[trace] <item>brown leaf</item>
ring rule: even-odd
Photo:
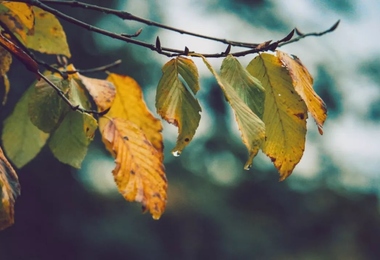
[[[0,48],[0,76],[4,76],[9,70],[10,66],[12,62],[12,57],[10,53],[5,49],[1,47]]]
[[[97,106],[99,111],[104,111],[110,108],[114,99],[116,94],[116,90],[114,85],[110,81],[86,77],[79,74],[79,78],[82,83],[88,91]]]
[[[309,111],[316,122],[318,127],[319,133],[323,135],[323,125],[327,117],[327,109],[325,104],[321,98],[316,94],[313,88],[313,79],[309,72],[299,59],[295,56],[291,57],[287,54],[278,50],[276,53],[281,62],[289,72],[293,82],[294,88],[301,97],[305,103]]]
[[[154,219],[159,219],[165,209],[167,196],[167,181],[165,175],[164,168],[160,154],[146,137],[139,127],[131,122],[121,118],[113,118],[106,123],[102,131],[102,138],[108,150],[112,153],[115,158],[116,167],[113,171],[114,178],[120,193],[129,201],[136,201],[142,203],[144,210],[149,210]]]
[[[5,156],[1,148],[0,149],[0,200],[1,198],[0,205],[0,230],[4,229],[10,226],[14,223],[14,205],[16,197],[20,195],[20,187],[17,175]]]

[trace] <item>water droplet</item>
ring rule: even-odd
[[[250,170],[252,168],[252,164],[247,164],[249,165],[245,165],[244,170]]]
[[[159,220],[160,219],[160,215],[156,214],[153,214],[152,217],[154,220]]]
[[[180,156],[181,152],[182,151],[177,151],[179,150],[175,151],[172,152],[173,156],[178,157]]]

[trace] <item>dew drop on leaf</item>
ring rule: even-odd
[[[252,168],[252,164],[247,164],[249,165],[245,165],[244,170],[250,170]]]
[[[174,151],[172,152],[173,156],[178,157],[180,156],[181,152],[177,150],[178,151]]]

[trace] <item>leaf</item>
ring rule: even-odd
[[[49,141],[49,146],[52,152],[57,159],[62,162],[70,165],[76,168],[80,168],[81,164],[87,153],[88,146],[93,139],[97,125],[95,118],[88,114],[75,111],[70,111],[65,117],[62,122],[52,135]]]
[[[222,65],[223,74],[226,79],[219,76],[206,59],[202,56],[203,61],[214,76],[217,81],[219,85],[222,89],[227,100],[231,106],[234,112],[236,120],[238,124],[241,134],[243,142],[246,146],[249,152],[249,156],[246,163],[244,167],[247,170],[251,168],[253,159],[257,154],[261,144],[264,140],[265,136],[265,126],[263,122],[250,108],[239,95],[236,89],[235,89],[238,83],[232,81],[232,76],[224,70],[233,64],[238,65],[232,60],[226,60],[227,64]],[[248,102],[251,106],[255,107],[257,106],[252,104],[254,103]],[[244,95],[244,92],[240,90],[240,95]],[[229,82],[233,83],[234,87],[230,85]],[[243,73],[243,71],[239,71],[237,72]]]
[[[12,32],[19,35],[22,41],[25,42],[27,38],[27,34],[33,32],[34,24],[35,20],[34,15],[32,8],[28,5],[24,3],[13,3],[9,1],[2,1],[0,7],[1,5],[0,12],[0,21]]]
[[[136,81],[130,77],[112,73],[106,79],[116,87],[116,96],[109,111],[106,116],[110,118],[122,118],[132,122],[142,130],[148,139],[162,156],[163,149],[162,130],[162,126],[161,121],[155,118],[149,110],[144,101],[142,92],[140,87]],[[101,117],[99,124],[102,125],[102,119]]]
[[[4,106],[6,104],[8,96],[8,94],[10,90],[10,83],[8,78],[6,74],[2,77],[0,77],[0,88],[2,88],[2,90],[0,92],[0,97],[2,97],[2,105]]]
[[[8,157],[16,167],[21,168],[35,157],[40,151],[43,146],[44,146],[49,135],[38,129],[30,120],[28,113],[28,105],[31,94],[35,91],[33,85],[23,95],[16,105],[11,115],[5,119],[2,135],[2,140],[4,149]]]
[[[262,118],[264,110],[265,90],[258,79],[254,78],[245,68],[243,68],[237,59],[231,55],[228,55],[223,61],[221,68],[221,76],[236,92],[242,101],[260,118]]]
[[[51,54],[59,54],[64,55],[70,58],[71,56],[65,33],[58,19],[52,14],[41,9],[36,7],[32,7],[35,16],[35,20],[34,33],[28,34],[25,45],[27,47],[42,53]]]
[[[248,65],[247,70],[255,77],[260,80],[266,91],[265,106],[263,118],[266,128],[266,138],[262,145],[262,149],[265,154],[270,157],[275,166],[279,171],[281,180],[283,180],[291,174],[295,166],[300,160],[303,154],[305,143],[307,109],[304,102],[294,89],[292,79],[287,70],[276,56],[264,53],[254,58]]]
[[[111,82],[107,80],[103,80],[92,78],[86,77],[82,75],[79,75],[79,80],[88,91],[97,106],[99,111],[104,111],[110,108],[115,98],[116,92],[115,86]]]
[[[36,74],[38,74],[38,65],[36,61],[31,57],[22,49],[16,44],[15,43],[4,36],[0,30],[0,45],[5,48],[5,49],[11,53],[16,56],[16,58],[20,60],[28,70]]]
[[[165,176],[164,167],[159,153],[146,137],[141,129],[133,123],[121,118],[114,118],[106,123],[102,131],[102,138],[108,150],[114,155],[116,164],[113,174],[118,188],[121,194],[129,201],[136,201],[142,203],[144,210],[149,210],[154,219],[159,219],[165,209],[167,196],[167,181]]]
[[[313,84],[313,79],[309,72],[299,59],[295,56],[291,57],[287,54],[280,51],[276,51],[277,56],[288,71],[293,81],[293,86],[297,93],[301,96],[313,118],[314,118],[317,124],[319,132],[322,136],[323,132],[323,125],[327,117],[327,109],[325,104],[321,98],[316,94],[312,86]]]
[[[173,124],[178,127],[179,134],[177,140],[176,146],[172,150],[173,154],[179,156],[183,149],[189,144],[192,139],[199,124],[201,108],[197,100],[193,95],[195,95],[199,89],[199,77],[197,69],[192,60],[181,57],[178,57],[166,63],[162,68],[163,74],[158,84],[156,96],[156,108],[159,115],[169,123]],[[188,88],[185,87],[179,76],[186,82]]]
[[[14,223],[14,206],[16,197],[20,195],[20,186],[18,180],[17,174],[16,173],[6,158],[1,148],[0,149],[0,231],[10,226]]]
[[[0,76],[4,76],[9,70],[10,66],[12,62],[12,57],[10,53],[2,47],[0,47]]]
[[[44,81],[40,79],[35,85],[34,91],[30,94],[29,103],[29,108],[28,110],[31,122],[41,130],[47,133],[49,133],[56,129],[65,116],[70,110],[70,108],[56,92],[53,88]],[[46,76],[59,88],[67,95],[69,91],[70,85],[70,81],[51,75]]]

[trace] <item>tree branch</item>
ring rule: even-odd
[[[111,38],[117,39],[152,50],[162,55],[170,57],[184,55],[191,55],[196,53],[195,51],[190,51],[186,46],[182,50],[162,47],[158,36],[156,39],[156,44],[151,44],[131,38],[138,36],[140,32],[140,30],[133,35],[119,34],[115,33],[96,27],[74,18],[47,5],[44,3],[66,5],[99,11],[109,14],[115,15],[123,19],[136,21],[161,28],[210,40],[221,42],[228,44],[227,48],[224,52],[218,53],[197,53],[207,58],[218,58],[225,57],[229,54],[236,56],[241,56],[268,51],[273,51],[278,47],[294,42],[306,37],[313,36],[319,36],[335,30],[339,23],[339,21],[327,30],[319,33],[315,33],[301,34],[297,28],[296,33],[300,36],[292,40],[294,30],[283,39],[275,42],[269,41],[260,44],[254,43],[246,43],[226,40],[202,35],[185,31],[141,18],[133,15],[127,12],[101,7],[76,1],[69,1],[35,0],[13,0],[13,2],[21,2],[30,4],[38,7],[48,12],[53,14],[57,17],[90,31],[107,36]],[[237,46],[250,49],[245,51],[231,52],[231,46]]]
[[[81,8],[101,12],[107,14],[111,14],[116,16],[123,20],[127,20],[136,21],[147,25],[152,26],[179,33],[196,37],[210,40],[239,47],[254,48],[259,44],[253,43],[248,43],[228,40],[226,39],[218,38],[187,31],[169,26],[156,22],[145,19],[134,15],[128,12],[102,7],[95,5],[85,3],[78,1],[70,1],[48,0],[40,0],[40,2],[48,4],[52,4],[63,5],[69,6],[73,8]]]

